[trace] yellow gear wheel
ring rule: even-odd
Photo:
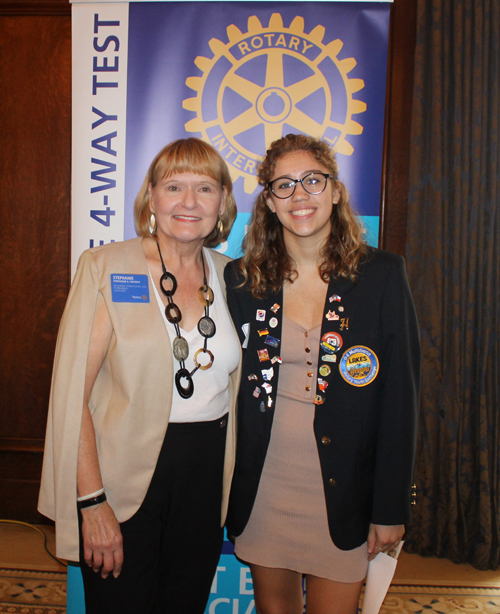
[[[270,143],[289,132],[298,132],[325,139],[339,153],[351,155],[355,149],[346,136],[362,134],[363,126],[352,119],[352,115],[366,111],[366,103],[352,97],[364,87],[364,80],[357,78],[349,79],[347,75],[357,65],[354,58],[339,59],[338,55],[344,45],[340,38],[323,45],[325,29],[321,24],[308,33],[304,33],[304,18],[296,16],[288,28],[284,27],[281,15],[274,12],[267,27],[263,27],[256,15],[248,18],[248,33],[242,33],[234,24],[227,27],[228,44],[213,37],[208,43],[214,55],[211,59],[199,55],[194,62],[203,75],[187,77],[185,84],[198,94],[183,101],[183,109],[195,112],[196,116],[185,124],[186,131],[201,133],[203,139],[215,146],[228,163],[233,180],[243,176],[245,192],[251,194],[257,187],[256,166]]]

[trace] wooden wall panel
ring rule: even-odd
[[[389,58],[389,76],[387,92],[387,104],[382,203],[380,230],[380,246],[384,249],[402,255],[406,254],[406,228],[409,185],[410,145],[413,87],[414,61],[416,34],[416,14],[417,0],[395,0],[392,7]]]
[[[71,26],[69,4],[65,2],[0,2],[0,265],[0,516],[29,520],[40,520],[35,510],[40,471],[53,356],[58,326],[69,287],[71,56]]]

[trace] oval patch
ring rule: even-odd
[[[339,364],[340,373],[344,380],[350,384],[357,387],[365,386],[372,382],[377,377],[379,370],[379,362],[378,358],[374,352],[365,346],[355,346],[350,348],[343,354]]]

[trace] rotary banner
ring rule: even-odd
[[[337,154],[341,180],[346,184],[353,206],[363,220],[369,242],[377,246],[382,179],[382,165],[390,3],[386,2],[99,2],[74,1],[73,8],[72,268],[74,272],[81,252],[92,246],[135,237],[133,204],[152,159],[164,145],[175,139],[196,136],[212,144],[227,161],[233,180],[238,216],[227,243],[217,249],[234,257],[240,254],[244,233],[260,188],[256,177],[257,164],[272,141],[289,133],[302,133],[325,139]],[[235,560],[230,542],[225,542],[206,614],[251,614],[255,612],[251,577],[248,569]],[[68,614],[79,612],[73,593],[68,602]]]
[[[290,132],[309,134],[326,140],[337,153],[341,178],[350,192],[352,203],[364,222],[370,242],[377,245],[381,187],[389,13],[388,2],[134,2],[80,3],[73,4],[73,219],[72,256],[74,268],[81,252],[88,247],[135,236],[132,213],[134,200],[153,157],[169,141],[194,135],[212,143],[226,160],[231,171],[239,214],[228,243],[219,249],[233,256],[237,256],[258,190],[256,168],[269,143]]]

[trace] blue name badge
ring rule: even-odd
[[[147,303],[150,301],[149,292],[148,275],[143,275],[111,274],[111,278],[112,302],[139,303]]]

